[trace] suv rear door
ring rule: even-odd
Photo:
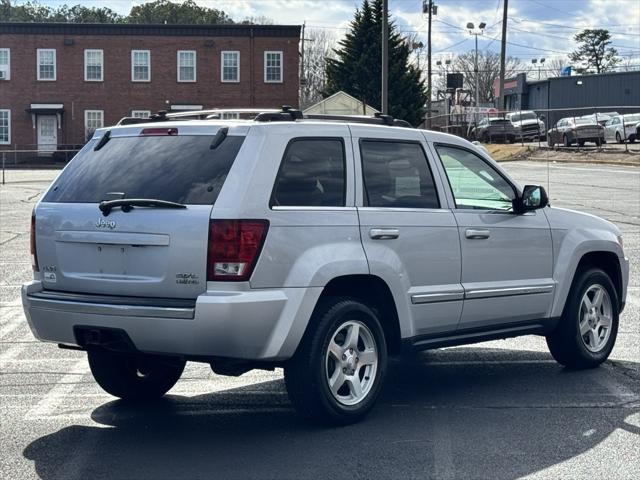
[[[461,315],[463,292],[460,282],[460,248],[455,219],[452,212],[447,208],[440,177],[434,174],[426,153],[428,149],[419,131],[404,129],[358,125],[351,127],[356,169],[356,196],[360,220],[361,236],[371,273],[383,279],[392,289],[398,309],[407,309],[405,313],[412,319],[411,331],[401,331],[403,337],[424,335],[455,329]]]
[[[210,124],[197,126],[148,124],[100,130],[55,180],[36,208],[36,251],[45,289],[96,294],[173,298],[194,298],[206,289],[207,244],[209,221],[213,205],[244,140],[244,132],[235,130],[226,135],[221,128]],[[182,203],[186,208],[173,209],[139,206],[116,208],[105,214],[99,208],[100,201],[132,198],[161,200]]]

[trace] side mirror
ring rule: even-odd
[[[540,115],[538,118],[543,121],[546,119],[545,115]]]
[[[545,190],[542,186],[534,185],[525,185],[522,195],[518,199],[517,212],[522,213],[543,208],[549,205],[549,201],[548,196]]]

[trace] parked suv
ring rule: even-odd
[[[500,141],[512,143],[515,141],[516,135],[516,130],[510,120],[503,118],[484,117],[475,125],[470,125],[469,138],[473,140],[478,140],[486,143],[490,143]]]
[[[390,118],[304,117],[296,110],[259,114],[253,121],[183,120],[160,117],[154,121],[102,128],[55,179],[33,210],[31,240],[34,280],[22,287],[22,298],[29,325],[37,339],[87,351],[91,371],[103,390],[127,400],[147,400],[164,395],[178,380],[187,361],[209,362],[216,374],[239,375],[251,369],[283,367],[287,390],[295,409],[312,418],[339,424],[357,421],[373,406],[382,386],[389,356],[411,351],[531,334],[545,335],[552,355],[559,363],[575,368],[594,368],[608,357],[614,344],[626,295],[629,268],[617,227],[592,215],[550,207],[542,186],[519,186],[485,151],[456,136],[402,127]]]

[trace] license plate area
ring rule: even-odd
[[[96,251],[95,253],[97,262],[97,273],[104,274],[127,275],[127,259],[129,246],[123,245],[96,244],[95,247]]]

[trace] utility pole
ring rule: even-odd
[[[388,43],[389,39],[388,24],[388,0],[383,0],[382,25],[382,75],[381,109],[383,114],[388,114]]]
[[[306,84],[306,80],[304,76],[304,72],[305,42],[305,30],[306,22],[307,21],[303,22],[301,34],[302,34],[301,45],[301,60],[299,72],[299,90],[300,94],[302,93],[305,88]],[[301,100],[304,95],[298,95]]]
[[[427,0],[428,20],[427,59],[428,63],[427,82],[428,93],[427,102],[427,128],[431,130],[432,122],[431,118],[432,108],[432,43],[431,36],[432,24],[433,0]],[[424,2],[423,4],[423,14],[424,12]]]
[[[501,47],[500,68],[499,93],[499,101],[498,110],[504,110],[505,107],[504,96],[505,64],[506,52],[507,21],[508,17],[508,0],[504,0],[503,10],[502,31]]]

